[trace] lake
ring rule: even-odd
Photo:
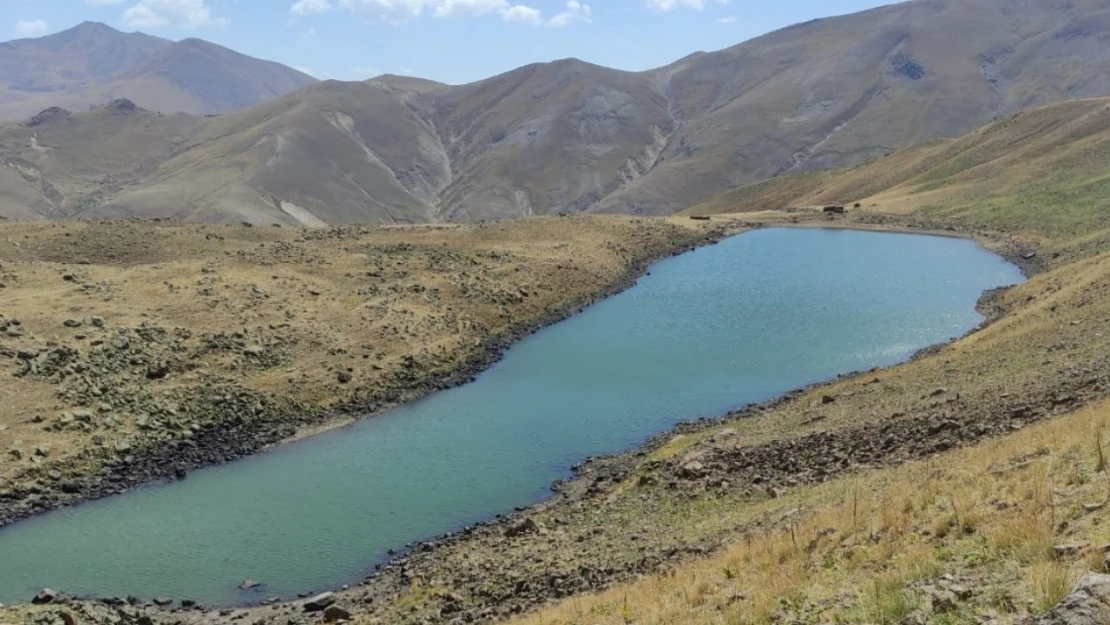
[[[933,236],[827,229],[768,228],[752,231],[655,264],[636,286],[515,344],[503,359],[471,383],[439,393],[379,416],[241,461],[195,472],[183,481],[140,488],[126,494],[52,512],[0,531],[0,602],[26,601],[45,585],[76,595],[190,598],[214,605],[250,602],[357,581],[394,549],[548,497],[550,483],[588,456],[629,449],[679,421],[717,415],[838,374],[898,363],[923,347],[962,335],[983,320],[974,307],[983,290],[1022,281],[1019,269],[968,240]],[[265,583],[250,593],[235,588],[245,578]]]

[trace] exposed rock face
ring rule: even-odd
[[[1110,575],[1093,573],[1087,575],[1072,593],[1066,597],[1055,607],[1045,614],[1027,619],[1023,625],[1104,625],[1110,622]]]

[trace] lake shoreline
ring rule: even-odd
[[[378,416],[392,409],[437,392],[466,384],[500,360],[513,344],[545,328],[575,315],[593,304],[631,288],[656,262],[694,250],[744,232],[727,224],[707,231],[660,254],[634,260],[618,280],[584,298],[577,298],[501,334],[488,338],[466,359],[449,371],[419,380],[409,388],[389,390],[370,402],[355,402],[316,412],[280,415],[277,419],[235,424],[221,424],[195,433],[190,443],[191,457],[183,460],[178,446],[172,444],[133,452],[130,462],[108,465],[100,474],[64,484],[46,484],[29,488],[23,494],[16,490],[0,508],[0,532],[14,524],[54,510],[117,495],[138,487],[186,479],[189,471],[225,464]],[[25,501],[51,486],[55,491],[31,501]]]
[[[381,567],[387,571],[404,564],[414,553],[424,556],[443,546],[466,540],[472,533],[498,533],[539,511],[586,497],[583,475],[595,476],[599,473],[619,473],[636,460],[659,448],[677,434],[699,431],[722,422],[760,413],[792,401],[804,394],[868,372],[857,371],[795,389],[765,401],[746,406],[718,417],[706,418],[691,422],[680,422],[674,427],[653,435],[636,447],[618,453],[590,458],[575,468],[567,479],[559,479],[551,486],[556,495],[507,515],[499,515],[466,528],[462,534],[449,533],[424,541],[416,542],[393,558],[379,563],[368,563],[367,572]],[[453,386],[464,383],[499,360],[504,351],[516,341],[579,312],[604,297],[598,294],[585,303],[580,302],[555,312],[521,329],[491,341],[455,375]],[[709,234],[699,245],[671,252],[670,257],[755,228],[786,226],[790,227],[841,228],[877,231],[903,232],[910,234],[937,234],[931,231],[901,224],[849,223],[778,223],[750,222],[742,220],[727,221],[725,226]],[[1014,258],[1022,259],[1027,253],[1023,246],[999,239],[984,240],[982,235],[949,232],[947,236],[974,239],[989,250],[1013,262]],[[607,297],[629,288],[661,257],[641,262],[632,268],[621,281],[603,293]],[[997,294],[989,291],[981,295],[977,309],[987,318],[963,336],[978,331],[995,320],[1004,311],[989,311],[987,304]],[[318,430],[325,431],[385,412],[391,405],[360,417],[350,417],[344,422],[332,421]],[[944,342],[918,351],[909,360],[917,359],[948,344]],[[256,451],[263,451],[293,441],[298,437],[290,437],[264,446]],[[1027,263],[1016,263],[1027,276],[1037,272],[1038,268]],[[347,414],[358,414],[358,407],[350,407]],[[1011,254],[999,254],[999,248],[1009,249]],[[431,387],[425,394],[441,389]],[[148,479],[137,484],[160,481]]]

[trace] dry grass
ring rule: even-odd
[[[610,217],[547,218],[471,226],[379,227],[313,230],[139,222],[4,222],[0,243],[0,315],[22,322],[23,337],[0,336],[0,347],[47,349],[60,343],[89,354],[98,341],[110,341],[117,330],[147,325],[188,330],[190,337],[168,359],[184,359],[171,375],[157,381],[140,380],[142,389],[158,394],[204,387],[208,382],[230,383],[295,406],[324,408],[351,402],[374,401],[385,393],[413,387],[423,378],[453,370],[479,350],[485,341],[536,321],[560,308],[584,302],[620,282],[636,263],[686,247],[711,227],[686,220],[663,221]],[[80,400],[64,396],[56,381],[33,376],[11,377],[20,361],[0,357],[4,382],[0,386],[0,478],[15,476],[38,461],[29,452],[39,446],[52,450],[51,461],[62,462],[92,444],[94,433],[45,429],[61,411],[75,409]],[[258,367],[235,351],[203,349],[204,336],[236,332],[274,357]],[[105,328],[64,326],[66,319],[104,318]],[[120,414],[120,434],[140,436],[131,425],[135,415]],[[12,447],[25,450],[21,460],[7,454]],[[337,380],[340,371],[352,375],[349,384]]]
[[[899,623],[917,611],[931,621],[944,617],[960,623],[977,614],[994,614],[1005,622],[1048,609],[1070,590],[1083,571],[1102,566],[1100,546],[1110,535],[1100,521],[1101,512],[1082,507],[1107,500],[1110,477],[1099,472],[1083,483],[1068,483],[1077,470],[1094,472],[1099,459],[1090,435],[1110,421],[1110,403],[1104,403],[978,446],[907,465],[795,491],[785,500],[766,501],[741,513],[754,518],[764,515],[789,519],[764,532],[741,539],[715,557],[597,594],[571,599],[513,622],[523,625],[600,624],[768,623],[778,618],[795,617],[805,622]],[[1085,542],[1095,546],[1073,555],[1057,557],[1052,545],[1063,542]],[[935,595],[953,587],[957,599],[953,605],[937,605]]]

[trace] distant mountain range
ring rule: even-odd
[[[798,24],[718,52],[694,54],[665,67],[633,74],[571,59],[530,65],[475,83],[455,87],[409,77],[383,76],[364,82],[323,81],[245,110],[209,118],[156,114],[120,101],[85,114],[58,111],[0,128],[0,213],[31,217],[162,216],[196,220],[320,224],[356,222],[399,223],[496,218],[569,211],[664,214],[678,211],[750,183],[802,172],[851,166],[928,139],[961,136],[985,123],[1038,104],[1110,94],[1110,0],[915,0],[855,14]],[[280,90],[259,71],[239,74],[236,54],[195,40],[172,44],[140,35],[123,35],[118,45],[71,71],[134,83],[155,75],[171,101],[217,95],[227,109],[275,96]],[[207,90],[186,78],[218,71],[191,72],[201,62],[217,67],[223,87]],[[47,85],[63,69],[36,71],[32,85]],[[145,67],[155,61],[176,79],[123,67]],[[161,112],[187,109],[155,103],[144,106]]]
[[[249,57],[197,38],[174,42],[138,33],[126,34],[100,23],[86,22],[68,30],[40,38],[11,41],[0,44],[0,119],[24,118],[52,105],[80,111],[119,98],[126,98],[152,110],[198,114],[220,113],[245,108],[279,97],[317,81],[310,76],[282,65]]]

